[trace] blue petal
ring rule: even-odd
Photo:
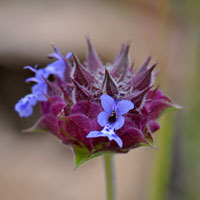
[[[17,111],[20,117],[29,117],[32,113],[33,112],[33,108],[32,108],[37,102],[35,98],[32,94],[29,94],[19,100],[15,106],[15,111]]]
[[[123,127],[125,120],[123,116],[119,116],[116,120],[116,121],[113,126],[114,129],[117,130],[121,128],[122,127]]]
[[[99,133],[102,133],[98,131],[92,131],[85,137],[88,138],[92,138],[99,137]]]
[[[94,131],[90,132],[91,133],[94,135],[92,136],[93,138],[96,137],[106,137],[110,136],[100,131]],[[98,133],[93,133],[91,132],[96,132]]]
[[[111,137],[112,140],[115,140],[116,144],[117,143],[120,148],[122,148],[123,144],[123,143],[120,137],[119,138],[116,134],[112,134]]]
[[[111,113],[104,112],[100,112],[98,116],[98,119],[97,120],[100,126],[104,127],[108,122],[108,119]]]
[[[115,106],[115,101],[114,100],[111,96],[107,95],[105,95],[105,94],[101,96],[101,104],[105,112],[111,113],[113,109],[114,104]]]
[[[46,101],[47,99],[45,96],[46,93],[47,95],[47,86],[45,82],[41,83],[39,83],[34,85],[32,88],[32,93],[35,97],[37,101]]]
[[[66,59],[70,59],[71,55],[72,57],[72,52],[68,52],[67,56],[66,54]]]
[[[50,75],[49,71],[45,68],[42,68],[38,70],[36,74],[36,77],[39,81],[40,79],[42,83],[44,81],[43,77],[48,78],[49,74]]]
[[[134,108],[134,105],[131,101],[127,100],[123,100],[121,101],[117,104],[117,105],[115,109],[116,113],[116,114],[118,117],[128,112],[130,112],[128,111]]]
[[[28,69],[36,73],[37,71],[36,67],[38,66],[34,67],[36,68],[34,68],[30,66],[25,66],[24,69]]]
[[[51,74],[52,74],[56,75],[62,79],[63,79],[63,77],[66,66],[64,62],[64,61],[59,60],[57,61],[56,61],[48,65],[47,64],[46,70]]]
[[[56,59],[58,60],[52,63],[47,66],[48,70],[51,71],[51,74],[55,74],[56,75],[62,79],[63,79],[63,75],[66,67],[65,58],[66,56],[66,59],[68,59],[72,56],[72,52],[70,52],[64,57],[63,56],[57,49],[54,45],[52,45],[53,49],[54,49],[55,53],[50,53],[52,54],[48,55],[54,58],[58,58]]]
[[[121,149],[122,145],[123,147],[123,143],[121,139],[121,138],[116,135],[113,129],[112,129],[107,126],[106,125],[102,131],[92,131],[85,137],[90,138],[103,137],[107,137],[111,142],[111,140],[115,140],[115,141]]]
[[[57,58],[59,60],[63,60],[64,62],[63,56],[55,46],[56,45],[52,45],[53,49],[54,49],[55,53],[53,53],[49,54],[50,57]],[[65,56],[66,58],[67,59],[68,59],[72,56],[72,52],[67,52],[69,53]]]
[[[54,48],[55,53],[53,53],[49,54],[50,57],[57,58],[59,60],[63,59],[62,55],[55,46],[56,45],[52,45],[53,50]]]
[[[34,77],[29,77],[31,78],[28,78],[24,81],[27,82],[35,82],[39,83],[38,79]]]

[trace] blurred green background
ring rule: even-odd
[[[21,69],[26,65],[35,65],[44,66],[50,62],[45,56],[52,51],[50,44],[54,43],[58,49],[64,52],[71,50],[84,60],[86,52],[85,36],[90,36],[100,56],[105,64],[112,61],[120,48],[120,44],[125,40],[131,41],[131,56],[136,68],[139,68],[149,55],[153,55],[153,61],[158,62],[160,71],[156,84],[161,86],[165,93],[174,99],[176,103],[183,106],[182,110],[167,114],[161,118],[161,130],[154,135],[159,150],[148,148],[139,148],[124,155],[116,155],[119,199],[132,200],[198,200],[200,195],[200,164],[199,160],[200,150],[200,136],[199,132],[200,110],[200,94],[199,90],[200,82],[199,76],[200,72],[200,0],[101,0],[22,0],[8,1],[0,0],[0,128],[0,199],[5,200],[46,200],[50,200],[105,199],[105,192],[103,166],[101,158],[94,159],[86,164],[76,171],[73,171],[73,157],[71,151],[63,145],[53,136],[40,133],[23,133],[22,129],[32,126],[39,116],[38,106],[34,111],[34,115],[27,119],[20,119],[14,111],[14,104],[30,90],[30,85],[24,83],[25,78],[32,76],[30,72]]]

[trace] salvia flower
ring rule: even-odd
[[[155,76],[154,69],[156,64],[150,65],[150,56],[139,70],[133,70],[132,64],[129,55],[129,44],[123,43],[119,53],[112,64],[104,66],[98,56],[94,48],[89,39],[87,39],[88,51],[86,62],[82,64],[74,53],[68,53],[65,57],[54,47],[55,52],[49,56],[56,58],[56,61],[41,69],[25,67],[35,72],[35,76],[26,80],[29,81],[34,81],[35,85],[32,88],[32,94],[28,95],[23,98],[16,104],[15,109],[21,117],[29,117],[32,113],[32,106],[39,102],[41,106],[41,117],[34,127],[28,131],[36,131],[41,130],[50,132],[60,139],[65,144],[71,146],[75,154],[76,162],[76,167],[88,160],[107,152],[120,153],[125,153],[134,148],[146,145],[154,147],[153,133],[157,131],[160,127],[157,121],[162,112],[172,108],[178,108],[171,99],[164,95],[158,88],[154,88],[154,82]],[[54,81],[49,81],[48,78],[50,74],[54,76]],[[73,60],[73,64],[68,60],[72,54]]]
[[[115,140],[119,146],[121,148],[123,144],[122,140],[118,137],[114,131],[115,130],[119,130],[124,124],[125,119],[124,118],[122,115],[127,113],[130,110],[134,108],[134,104],[131,101],[127,100],[123,100],[119,102],[118,101],[118,97],[115,102],[114,99],[110,96],[105,94],[101,96],[101,104],[104,110],[104,111],[99,113],[98,118],[98,120],[97,120],[100,126],[104,127],[103,130],[99,131],[91,131],[87,136],[87,138],[104,137],[108,137],[109,140]]]
[[[25,66],[24,69],[28,69],[35,73],[35,76],[26,79],[26,82],[35,82],[35,83],[32,88],[32,93],[20,99],[18,103],[15,106],[15,110],[19,113],[20,117],[28,117],[33,114],[33,109],[32,107],[36,105],[38,100],[39,101],[47,101],[46,94],[47,96],[47,84],[45,79],[46,79],[51,75],[55,75],[63,79],[64,73],[66,66],[65,59],[69,59],[73,53],[69,52],[66,56],[66,58],[53,46],[55,53],[50,54],[50,57],[55,58],[59,59],[58,60],[50,64],[46,67],[45,68],[37,69],[37,64],[34,68],[30,66]]]

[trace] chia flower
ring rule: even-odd
[[[54,47],[55,53],[49,55],[58,59],[54,62],[41,69],[26,67],[34,72],[35,76],[26,80],[27,82],[32,81],[36,83],[32,88],[32,94],[25,96],[16,104],[15,109],[21,117],[29,117],[32,113],[32,107],[39,101],[41,108],[41,117],[35,125],[26,131],[36,131],[40,130],[50,132],[60,139],[66,145],[71,146],[75,154],[75,162],[77,167],[86,161],[107,152],[120,153],[126,153],[131,149],[141,146],[148,146],[155,147],[153,135],[160,127],[157,121],[162,112],[172,108],[178,108],[171,99],[164,95],[158,88],[154,88],[154,81],[155,75],[154,70],[156,64],[150,65],[151,57],[148,57],[142,67],[138,70],[133,70],[129,55],[129,44],[123,43],[119,53],[112,64],[103,65],[89,39],[87,39],[88,51],[86,62],[82,64],[74,53],[69,53],[65,56],[61,55],[58,50]],[[50,74],[54,76],[54,81],[47,80]],[[69,60],[71,55],[73,59],[73,64]]]
[[[69,52],[66,56],[66,58],[62,56],[62,54],[53,46],[55,53],[50,54],[49,56],[53,58],[57,58],[58,60],[50,64],[46,67],[45,68],[37,69],[37,64],[34,68],[30,66],[25,66],[24,69],[28,69],[35,73],[35,76],[26,79],[26,82],[33,82],[37,83],[32,87],[32,94],[27,95],[19,100],[17,104],[15,106],[15,111],[19,112],[20,117],[28,117],[32,115],[33,109],[32,107],[36,105],[38,100],[39,101],[47,101],[46,94],[47,96],[47,84],[45,80],[47,78],[52,74],[56,75],[61,78],[63,79],[64,74],[66,66],[65,60],[70,58],[72,54]]]
[[[118,97],[115,102],[114,99],[108,95],[105,95],[105,94],[101,96],[101,102],[102,106],[104,109],[104,111],[99,113],[97,120],[100,126],[104,127],[104,129],[100,131],[92,131],[86,136],[87,138],[104,137],[108,137],[109,140],[115,140],[119,146],[121,148],[123,144],[122,140],[118,137],[114,131],[114,129],[117,130],[119,130],[124,124],[125,119],[124,118],[122,115],[126,113],[130,110],[134,108],[134,104],[131,101],[127,100],[123,100],[119,102],[118,101]]]

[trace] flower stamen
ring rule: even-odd
[[[108,120],[110,123],[114,123],[118,117],[119,116],[117,116],[115,111],[112,111],[112,113],[109,118]]]

